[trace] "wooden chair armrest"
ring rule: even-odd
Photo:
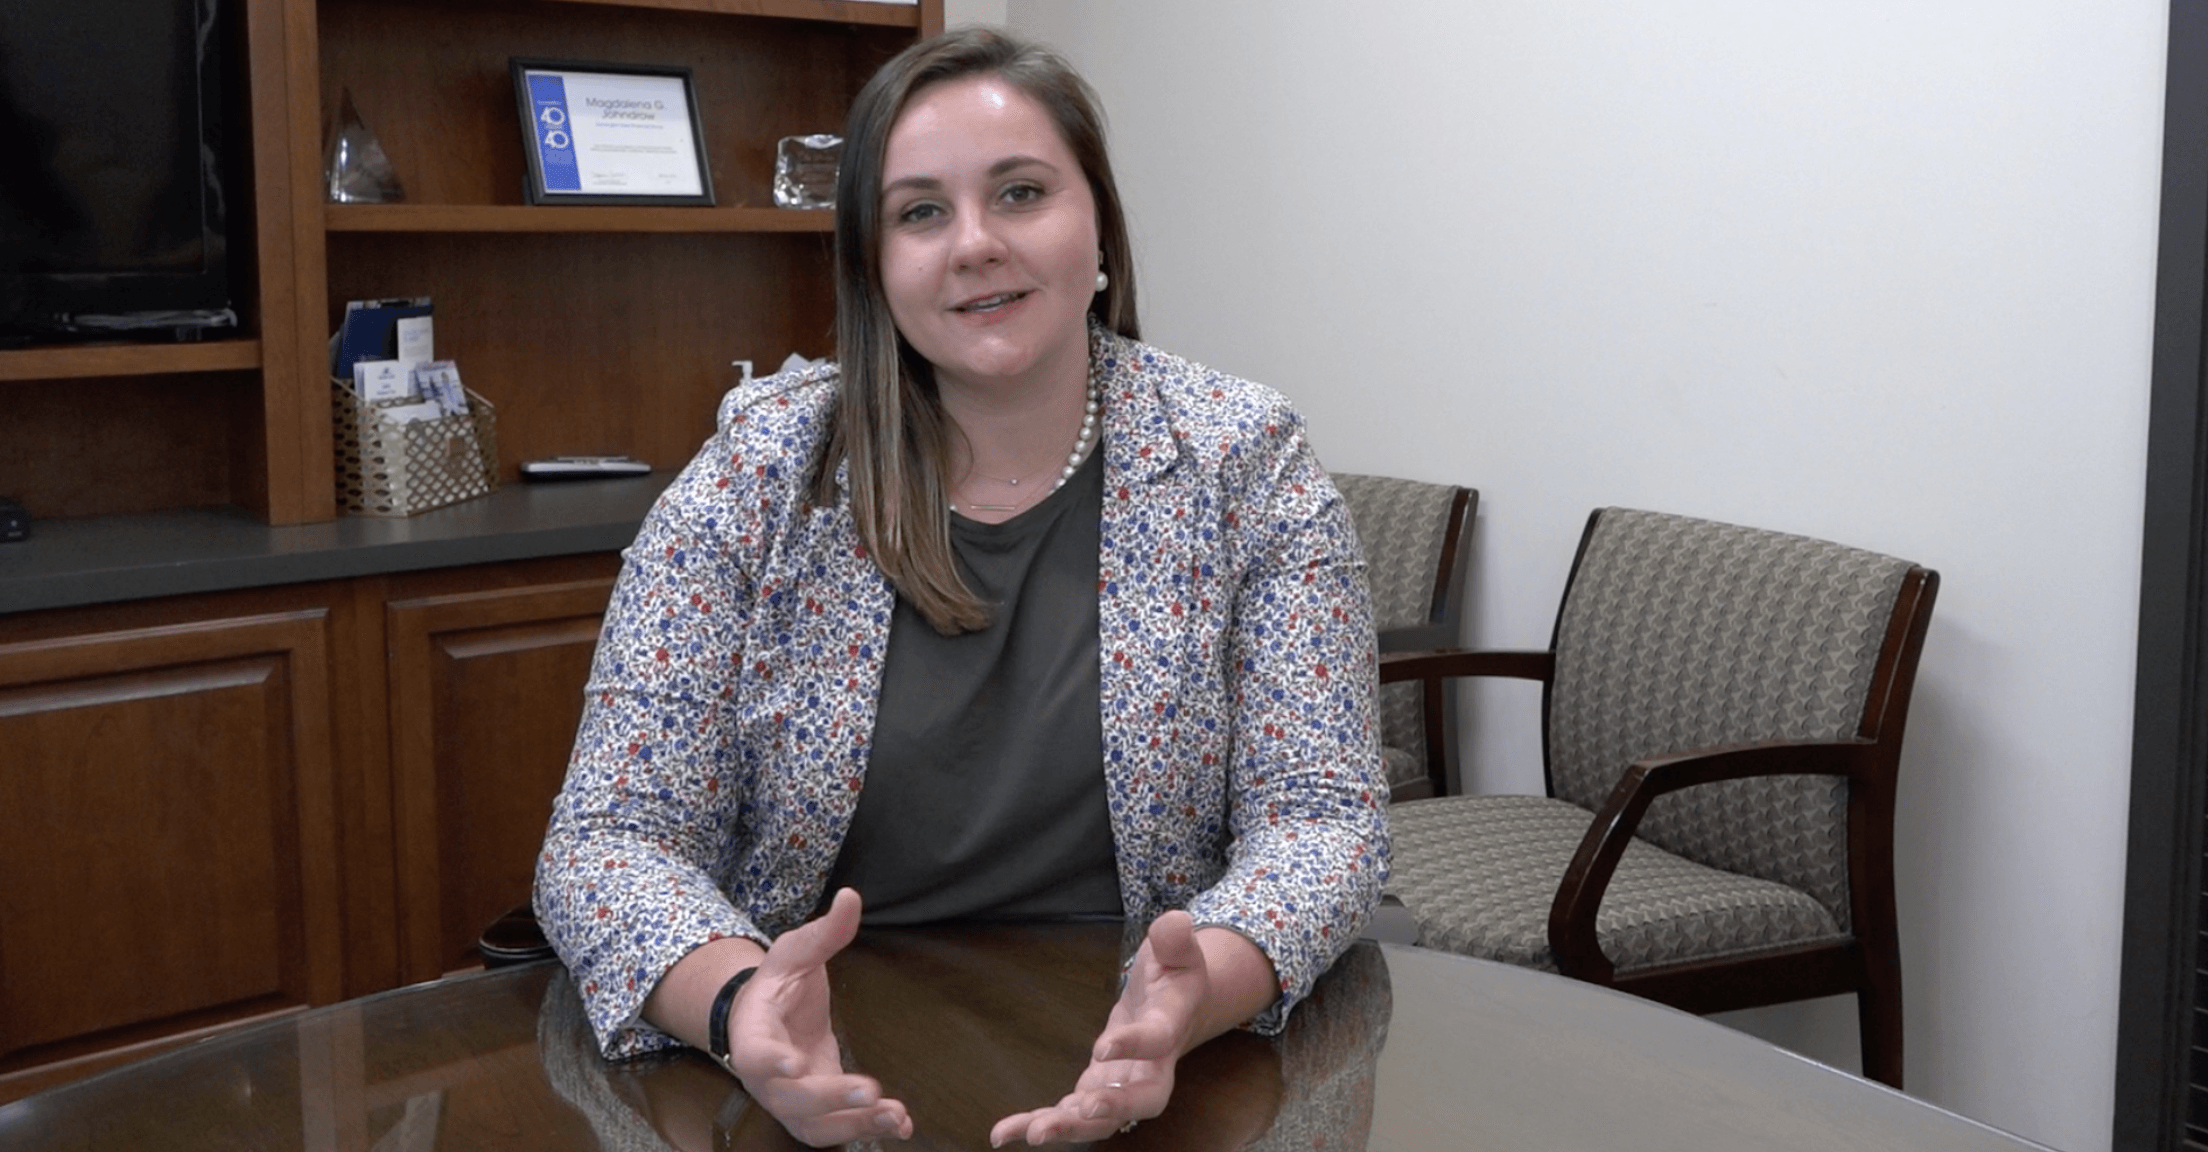
[[[1560,970],[1568,976],[1605,984],[1615,976],[1615,967],[1599,948],[1595,917],[1623,853],[1652,801],[1663,794],[1708,783],[1780,775],[1838,775],[1854,780],[1868,780],[1877,770],[1872,740],[1826,742],[1779,741],[1714,747],[1649,758],[1629,766],[1590,826],[1567,869],[1552,906],[1548,936]]]
[[[1436,649],[1382,653],[1379,658],[1380,684],[1468,676],[1494,676],[1546,681],[1553,676],[1554,655],[1548,651]]]

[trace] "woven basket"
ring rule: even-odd
[[[334,441],[338,505],[350,514],[403,517],[488,494],[498,486],[495,406],[471,389],[466,390],[471,413],[408,423],[394,422],[381,413],[401,402],[369,402],[358,397],[347,383],[333,379]]]

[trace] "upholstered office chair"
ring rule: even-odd
[[[1336,474],[1331,477],[1348,504],[1351,518],[1365,551],[1380,652],[1426,650],[1456,644],[1478,492],[1467,488],[1368,475]],[[1456,727],[1453,686],[1439,677],[1420,685],[1404,683],[1381,688],[1379,705],[1384,759],[1394,801],[1445,794],[1456,771]]]
[[[1897,765],[1913,680],[1937,587],[1937,573],[1901,560],[1803,537],[1649,512],[1602,508],[1589,518],[1547,652],[1451,652],[1381,657],[1383,682],[1496,674],[1542,681],[1547,796],[1440,797],[1395,806],[1392,894],[1410,909],[1423,945],[1548,970],[1704,1013],[1849,992],[1857,994],[1865,1075],[1898,1088],[1902,1082],[1901,974],[1895,922],[1892,841]]]

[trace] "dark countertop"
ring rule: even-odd
[[[214,591],[584,553],[618,551],[632,540],[647,510],[675,473],[667,470],[644,477],[549,484],[508,484],[487,496],[405,518],[344,517],[328,523],[273,528],[235,507],[35,522],[28,541],[0,544],[0,614]]]

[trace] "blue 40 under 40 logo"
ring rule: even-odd
[[[546,192],[582,192],[581,181],[575,153],[564,80],[558,75],[533,74],[526,79],[532,104],[538,155],[543,187]]]

